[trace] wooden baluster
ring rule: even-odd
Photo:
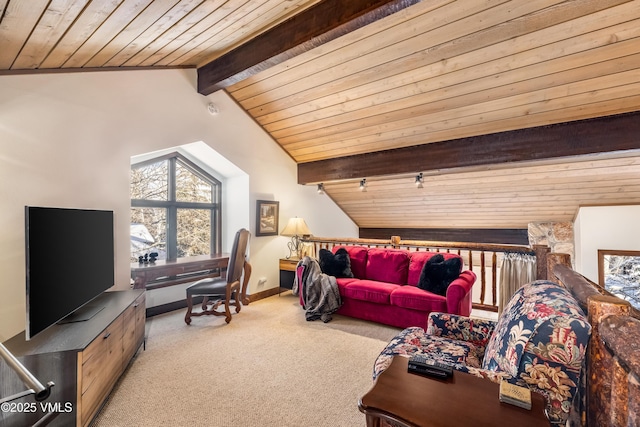
[[[481,250],[480,257],[480,263],[481,289],[480,301],[482,305],[483,304],[485,303],[486,287],[486,283],[485,252]]]
[[[493,296],[492,301],[492,305],[497,307],[497,256],[496,252],[493,252],[492,259],[492,294]]]

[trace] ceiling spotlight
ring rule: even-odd
[[[317,192],[320,196],[321,195],[325,194],[323,183],[319,183],[318,185],[317,183]]]
[[[419,173],[415,178],[415,184],[416,188],[423,188],[423,181],[424,183],[423,177],[423,173]]]
[[[367,187],[366,178],[360,181],[359,189],[361,192],[365,192],[367,191],[366,189]]]

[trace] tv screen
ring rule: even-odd
[[[70,322],[87,320],[104,307],[87,304],[114,284],[114,244],[113,211],[39,207],[26,206],[25,210],[26,224],[26,301],[27,313],[26,338],[29,339],[57,322]]]

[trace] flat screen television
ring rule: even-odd
[[[26,327],[25,332],[27,340],[56,323],[77,322],[90,319],[104,307],[91,302],[114,284],[114,230],[113,211],[41,207],[25,206],[26,234]]]

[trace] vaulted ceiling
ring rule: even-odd
[[[298,164],[300,184],[323,184],[325,191],[362,228],[526,228],[530,221],[572,221],[580,205],[640,204],[640,71],[640,0],[513,0],[349,0],[92,0],[0,0],[0,73],[182,67],[198,67],[199,91],[204,94],[225,89]],[[418,173],[424,175],[423,189],[413,185]],[[359,181],[366,178],[367,192],[358,191]]]

